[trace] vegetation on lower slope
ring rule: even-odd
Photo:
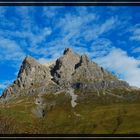
[[[96,94],[90,93],[83,93],[79,91],[76,91],[76,95],[81,96],[77,101],[78,103],[76,107],[74,108],[71,107],[70,96],[64,95],[65,93],[60,94],[56,95],[48,94],[44,95],[44,98],[48,104],[55,100],[56,104],[53,108],[47,109],[47,113],[43,118],[39,118],[34,115],[31,110],[35,107],[34,98],[25,96],[12,101],[8,104],[0,107],[0,125],[0,134],[6,133],[10,134],[11,133],[18,133],[41,134],[131,134],[129,133],[135,134],[140,133],[140,103],[137,101],[130,102],[118,99],[109,95],[100,96]]]

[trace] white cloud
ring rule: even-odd
[[[62,34],[65,38],[66,39],[68,40],[72,38],[72,37],[76,38],[82,35],[81,34],[85,29],[86,31],[85,26],[87,26],[87,24],[95,20],[96,20],[96,15],[94,13],[90,13],[87,11],[85,9],[83,13],[82,11],[82,15],[80,11],[79,15],[75,14],[71,14],[69,13],[65,14],[65,16],[59,19],[57,26],[57,28],[60,28],[61,30],[61,36]]]
[[[32,45],[36,45],[41,42],[45,40],[47,36],[49,36],[52,32],[53,31],[49,28],[46,27],[42,29],[41,32],[37,35],[33,35],[33,37],[31,37]]]
[[[140,24],[136,24],[135,26],[129,29],[129,32],[133,35],[130,36],[130,40],[139,41],[140,41]]]
[[[71,47],[71,48],[75,47],[75,50],[81,50],[78,48],[82,47],[80,48],[85,51],[84,47],[86,47],[85,43],[84,46],[79,40],[79,38],[86,38],[87,40],[94,39],[95,35],[97,37],[104,33],[109,31],[110,30],[114,27],[115,28],[114,24],[115,24],[117,19],[114,17],[110,18],[100,25],[98,25],[96,20],[98,19],[96,14],[93,12],[89,12],[86,7],[82,7],[74,8],[78,11],[77,12],[76,14],[68,13],[65,14],[63,18],[61,15],[59,19],[58,17],[57,25],[56,23],[55,26],[53,30],[55,31],[55,29],[59,29],[61,30],[58,35],[60,37],[55,37],[51,42],[47,42],[46,46],[43,44],[39,45],[39,43],[41,43],[47,39],[47,35],[48,36],[52,34],[52,29],[47,27],[41,28],[41,29],[37,26],[39,25],[34,24],[34,12],[35,12],[34,8],[26,7],[19,7],[21,8],[16,8],[16,10],[19,16],[22,17],[21,24],[22,22],[24,31],[20,30],[12,32],[10,31],[5,31],[0,33],[2,34],[6,34],[10,36],[13,36],[24,39],[29,40],[28,47],[26,45],[26,49],[34,54],[39,55],[37,54],[43,55],[44,58],[47,54],[51,55],[51,59],[54,59],[60,55],[65,47]],[[58,10],[59,11],[65,7],[44,7],[43,10],[44,10],[44,14],[49,17],[53,17],[54,15],[58,14]],[[89,23],[93,25],[93,29],[89,28],[88,23],[89,25]],[[96,21],[96,24],[94,24],[94,21]],[[36,33],[34,32],[32,31],[36,31]],[[24,47],[22,43],[21,45]],[[53,49],[51,48],[55,48],[55,50]],[[88,53],[87,48],[86,51]]]
[[[24,37],[30,40],[31,44],[29,45],[35,47],[39,44],[37,43],[41,43],[43,41],[48,37],[46,36],[49,36],[52,32],[51,28],[45,27],[44,28],[38,31],[38,34],[34,34],[31,32],[19,32],[19,35],[22,37]]]
[[[15,16],[11,16],[8,18],[7,19],[7,15],[9,8],[10,8],[12,7],[0,6],[0,26],[2,31],[3,27],[5,28],[6,27],[10,29],[13,29],[14,30],[16,26],[17,28],[17,24],[19,21],[18,20]]]
[[[57,13],[58,15],[60,11],[58,10],[60,10],[65,7],[59,6],[44,6],[43,9],[43,15],[46,17],[51,18],[57,15]]]
[[[31,6],[27,7],[29,6],[19,6],[21,7],[16,7],[16,11],[17,15],[19,15],[21,21],[20,22],[21,26],[21,30],[23,30],[23,29],[27,31],[31,31],[35,26],[35,24],[33,24],[34,19],[33,21],[33,19],[35,10],[34,7],[29,7]]]
[[[0,35],[3,35],[3,33],[5,37],[8,36],[6,37],[10,37],[10,36],[22,39],[21,43],[20,43],[23,48],[28,50],[29,51],[34,53],[35,54],[41,54],[45,55],[46,53],[46,48],[44,48],[38,45],[40,43],[41,43],[46,40],[49,35],[51,35],[52,31],[51,28],[45,27],[41,29],[40,29],[37,34],[32,33],[34,32],[26,31],[11,31],[7,30],[3,31],[0,31]],[[11,39],[7,39],[8,42],[7,43],[9,47],[11,46],[12,49],[12,45],[15,46],[16,44],[16,48],[19,48],[19,46],[17,47],[18,44],[14,41],[13,40],[11,41],[9,40]],[[5,47],[6,40],[4,39],[5,40],[1,39],[4,41],[0,41],[2,45],[4,42]],[[12,42],[11,45],[10,45],[10,41],[11,42]]]
[[[110,30],[114,27],[116,26],[114,25],[117,21],[117,18],[113,17],[112,17],[108,19],[101,25],[101,27],[99,29],[98,33],[99,35],[106,32]]]
[[[93,40],[94,38],[94,40],[101,36],[103,34],[109,31],[114,28],[116,28],[118,21],[118,19],[116,17],[112,17],[108,19],[103,23],[99,25],[100,24],[93,24],[91,29],[91,27],[84,31],[83,34],[86,40],[89,41]]]
[[[18,44],[14,41],[9,39],[3,38],[1,36],[0,41],[0,59],[2,63],[4,60],[8,60],[12,61],[10,60],[16,61],[20,61],[18,60],[24,59],[22,58],[26,55],[24,53]]]
[[[140,39],[140,33],[138,34],[136,34],[130,37],[131,40],[134,40],[139,41]]]
[[[137,47],[133,49],[132,52],[135,53],[140,53],[140,47]]]
[[[90,22],[96,19],[96,15],[93,13],[88,13],[86,9],[81,13],[84,13],[84,15],[80,13],[82,12],[80,10],[79,14],[73,14],[75,15],[68,13],[63,16],[65,17],[60,17],[57,22],[58,22],[55,26],[54,28],[56,29],[60,29],[60,31],[58,35],[51,41],[46,44],[46,47],[45,45],[41,47],[44,49],[46,48],[47,51],[51,56],[50,60],[51,59],[55,59],[61,55],[59,54],[63,54],[62,53],[64,49],[64,48],[68,47],[75,48],[75,50],[79,49],[80,47],[84,49],[83,44],[79,43],[81,42],[77,40],[79,39],[77,38],[81,37],[81,33],[84,29],[85,25],[86,25]],[[34,50],[35,48],[34,46],[30,49]],[[39,53],[40,51],[40,49],[42,48],[38,48]],[[42,51],[42,55],[44,52],[45,51]],[[78,42],[78,46],[76,46],[77,44]]]
[[[87,44],[82,43],[80,40],[82,38],[86,38],[84,39],[91,40],[96,39],[101,35],[109,31],[117,26],[116,22],[117,20],[117,18],[113,17],[110,18],[100,25],[93,23],[98,19],[95,13],[89,13],[85,7],[77,14],[75,14],[73,15],[69,13],[64,15],[63,19],[62,16],[58,21],[57,28],[61,29],[60,34],[59,32],[59,37],[56,37],[53,41],[49,42],[48,43],[45,47],[49,54],[53,54],[52,55],[53,60],[56,57],[60,56],[60,55],[64,49],[64,48],[68,47],[72,48],[77,51],[75,52],[84,53],[82,52],[89,54],[91,58],[92,57],[93,57],[86,47],[87,47]],[[103,55],[110,50],[111,42],[107,39],[99,39],[98,43],[96,40],[95,42],[92,46],[94,45],[98,48],[94,54],[94,56],[96,52],[96,56],[100,53],[101,55],[101,49],[102,51]],[[91,30],[91,26],[88,26],[89,22],[92,26],[92,28]],[[95,51],[93,46],[92,52],[93,51]]]
[[[66,32],[70,32],[75,30],[80,31],[81,28],[88,23],[96,19],[96,15],[94,13],[90,14],[92,13],[84,13],[84,15],[78,15],[66,14],[64,18],[61,19],[58,25],[61,27],[63,27],[63,31]]]
[[[93,51],[92,56],[93,57],[102,57],[106,55],[114,48],[112,42],[108,39],[104,38],[100,38],[98,39],[97,39],[92,43],[91,48],[90,46],[92,53]]]
[[[116,48],[112,50],[107,56],[100,58],[99,58],[95,61],[104,67],[116,73],[123,75],[124,79],[125,80],[131,85],[135,86],[140,87],[140,80],[139,76],[140,74],[140,70],[139,66],[140,64],[140,60],[138,60],[133,57],[128,56],[126,52],[120,49]]]

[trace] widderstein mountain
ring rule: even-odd
[[[24,59],[21,66],[16,80],[4,90],[0,99],[0,123],[2,124],[0,127],[0,133],[3,134],[27,133],[32,134],[134,134],[140,133],[140,89],[132,87],[125,81],[120,80],[113,74],[89,59],[87,55],[81,55],[74,52],[69,48],[66,48],[62,56],[55,61],[47,63],[43,65],[38,62],[32,57],[28,56]]]

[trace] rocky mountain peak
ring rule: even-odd
[[[64,51],[63,55],[50,65],[51,64],[47,64],[43,65],[38,62],[33,58],[31,56],[27,56],[23,61],[16,80],[9,86],[4,90],[3,94],[4,98],[12,93],[20,95],[22,92],[31,93],[46,93],[51,87],[51,92],[59,87],[60,88],[65,89],[74,85],[75,88],[79,87],[79,83],[83,87],[86,85],[87,88],[91,88],[92,90],[96,89],[122,87],[130,86],[125,82],[121,82],[113,75],[99,66],[94,62],[93,62],[89,59],[87,55],[80,55],[74,52],[70,48],[66,48]]]
[[[37,59],[36,61],[33,57],[29,56],[26,56],[22,63],[22,65],[29,65],[32,66],[39,65],[41,64],[37,62]]]
[[[53,69],[52,72],[53,78],[54,76],[54,81],[55,81],[60,84],[63,85],[64,85],[70,82],[71,80],[72,73],[75,71],[75,66],[78,62],[79,64],[80,59],[80,55],[77,54],[72,51],[72,49],[68,48],[67,47],[64,51],[64,53],[62,54],[65,54],[56,60],[56,64]]]
[[[20,66],[20,70],[18,74],[18,77],[22,77],[20,76],[24,73],[25,75],[29,75],[32,71],[32,74],[35,70],[35,68],[40,67],[41,67],[41,64],[36,61],[35,59],[30,56],[26,56],[22,63],[21,68]]]
[[[32,57],[29,55],[27,55],[23,61],[30,62],[34,62],[35,61],[36,63],[36,60]]]
[[[49,84],[51,81],[51,77],[50,68],[43,65],[38,62],[33,58],[30,56],[26,56],[22,63],[21,67],[20,68],[17,78],[14,82],[5,89],[2,96],[7,97],[9,96],[6,96],[12,94],[10,93],[15,93],[15,95],[20,95],[21,91],[23,92],[23,91],[28,93],[32,93],[36,91],[37,92],[35,89],[43,84],[44,85]]]
[[[72,49],[70,48],[65,48],[64,52],[62,53],[65,55],[70,54],[68,53],[73,53]]]
[[[87,55],[82,55],[80,59],[80,63],[83,64],[88,64],[90,61]]]

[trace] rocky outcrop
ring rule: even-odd
[[[23,62],[19,72],[18,75],[17,81],[18,79],[22,84],[23,85],[19,84],[19,85],[23,87],[28,87],[36,83],[46,82],[50,82],[51,80],[51,78],[50,69],[42,65],[32,58],[32,57],[28,56],[30,57],[26,57]]]
[[[55,65],[51,72],[53,77],[53,80],[62,87],[67,88],[71,86],[75,88],[79,87],[84,88],[95,89],[115,88],[129,87],[128,83],[118,80],[117,77],[116,77],[109,72],[105,70],[97,64],[96,63],[91,61],[87,56],[88,55],[81,55],[81,56],[73,52],[72,51],[72,50],[68,48],[64,50],[64,55],[58,59],[57,60]]]
[[[13,83],[14,84],[9,85],[4,91],[2,95],[2,97],[7,97],[8,99],[9,95],[12,97],[11,95],[16,96],[17,96],[26,92],[27,93],[32,94],[38,92],[42,92],[42,93],[46,91],[48,87],[47,85],[52,83],[54,84],[52,80],[51,79],[50,67],[46,67],[37,62],[35,59],[29,56],[27,56],[23,61],[23,62],[19,71],[17,78]]]
[[[64,51],[64,55],[58,59],[57,58],[56,63],[54,67],[51,72],[52,73],[53,79],[55,82],[61,86],[65,86],[69,85],[72,81],[71,82],[72,78],[72,74],[73,74],[75,70],[75,66],[78,62],[79,64],[80,59],[80,55],[74,53],[71,49],[67,48]]]
[[[40,94],[38,93],[44,94],[49,92],[54,93],[58,91],[63,89],[67,89],[71,87],[75,89],[79,88],[84,89],[93,89],[91,90],[99,89],[116,88],[120,88],[129,87],[128,83],[119,80],[113,75],[99,66],[94,62],[93,62],[85,55],[80,55],[73,52],[70,48],[66,48],[64,51],[63,55],[54,62],[45,66],[39,63],[33,58],[29,56],[27,56],[24,60],[22,64],[16,80],[3,91],[2,97],[6,98],[10,98],[16,96],[18,96],[24,94],[31,95],[36,94]]]
[[[82,55],[80,59],[80,62],[76,65],[75,69],[76,68],[74,73],[73,74],[73,82],[77,83],[78,82],[90,83],[93,82],[107,80],[117,80],[117,78],[110,73],[106,71],[101,67],[100,67],[95,63],[89,60],[89,59],[86,55]]]
[[[107,80],[101,80],[103,81],[98,81],[89,83],[83,82],[79,83],[81,82],[73,83],[72,87],[76,89],[89,90],[96,90],[94,91],[99,90],[113,89],[117,88],[116,89],[118,88],[121,89],[125,88],[129,88],[129,84],[127,82],[123,81],[115,80],[116,81],[110,80],[111,81]]]
[[[41,118],[45,116],[47,112],[46,108],[46,104],[45,100],[41,97],[41,94],[39,94],[38,97],[37,99],[36,97],[35,104],[36,105],[35,108],[32,109],[32,113],[36,115],[37,117]]]

